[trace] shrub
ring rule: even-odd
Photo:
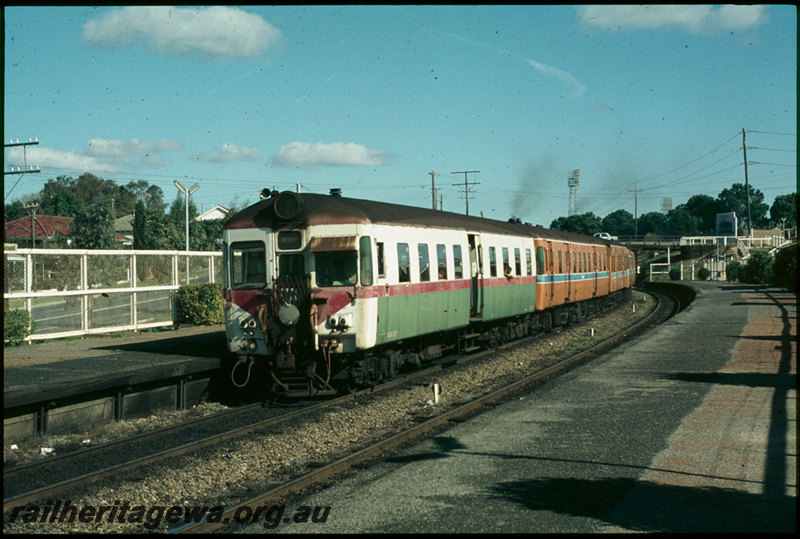
[[[698,278],[703,281],[708,280],[711,275],[711,271],[706,268],[700,268],[697,273]]]
[[[681,271],[680,268],[673,268],[669,270],[669,278],[672,280],[680,280],[681,275]]]
[[[206,325],[216,325],[224,323],[224,316],[221,286],[218,282],[208,284],[191,284],[181,286],[177,293],[176,304],[179,321],[193,324]]]
[[[774,261],[771,255],[765,251],[753,251],[744,269],[742,281],[749,284],[768,284],[772,281],[773,267]]]
[[[9,345],[16,346],[22,344],[29,335],[35,330],[35,326],[31,321],[29,313],[25,310],[4,310],[4,339]]]
[[[776,253],[774,264],[774,285],[786,288],[791,292],[795,292],[797,288],[797,259],[798,247],[796,243],[786,248],[782,249]]]
[[[726,277],[728,281],[738,281],[742,277],[743,273],[743,265],[737,260],[732,260],[727,264],[726,269]]]

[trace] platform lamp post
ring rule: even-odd
[[[189,195],[199,189],[199,185],[195,184],[188,189],[184,188],[176,179],[173,183],[180,192],[185,194],[185,226],[186,248],[187,253],[190,250],[189,239]],[[186,284],[190,284],[189,265],[189,256],[187,254],[186,259]]]

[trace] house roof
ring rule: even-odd
[[[40,214],[35,215],[34,237],[39,238],[52,238],[58,235],[70,236],[73,221],[72,217],[55,216]],[[8,240],[12,238],[29,239],[31,236],[31,218],[27,216],[5,223],[5,236]]]
[[[116,219],[114,225],[115,231],[120,232],[132,231],[133,229],[134,214],[129,214]]]
[[[221,205],[216,205],[216,206],[196,217],[195,220],[199,221],[215,219],[223,218],[227,217],[231,210]]]

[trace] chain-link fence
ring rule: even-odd
[[[135,330],[175,324],[174,293],[181,284],[222,282],[221,253],[215,252],[37,249],[4,250],[4,311],[25,310],[29,313],[34,329],[30,339],[44,339],[123,330]]]

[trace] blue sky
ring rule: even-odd
[[[797,105],[797,12],[795,6],[399,6],[89,7],[5,7],[4,141],[39,139],[25,151],[26,164],[41,167],[41,174],[4,175],[5,203],[37,193],[48,179],[87,172],[122,183],[142,179],[160,186],[170,202],[178,193],[172,181],[201,186],[191,199],[201,208],[254,203],[264,187],[322,193],[339,186],[345,195],[430,208],[432,170],[444,210],[464,213],[463,175],[451,172],[471,170],[470,214],[505,220],[512,216],[547,226],[555,217],[568,215],[570,171],[579,168],[578,210],[602,216],[621,208],[634,213],[634,184],[638,189],[638,213],[661,210],[665,197],[676,207],[695,194],[713,195],[744,178],[741,129],[746,130],[749,181],[771,204],[775,196],[796,191]],[[5,148],[4,171],[23,164],[22,149]]]

